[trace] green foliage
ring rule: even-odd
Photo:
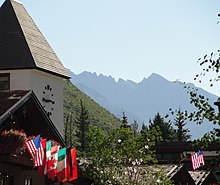
[[[209,99],[202,95],[198,93],[198,89],[192,88],[186,86],[183,88],[186,88],[188,93],[190,96],[190,103],[194,105],[196,109],[196,111],[192,112],[185,111],[185,117],[190,121],[192,121],[198,124],[202,124],[205,119],[212,123],[216,125],[216,128],[212,131],[210,133],[206,133],[203,138],[200,139],[196,141],[198,146],[202,147],[206,147],[210,142],[217,141],[219,140],[220,133],[220,129],[218,127],[220,124],[220,116],[219,112],[216,112],[215,108],[209,103]],[[219,73],[220,63],[219,65],[220,57],[220,50],[218,50],[218,51],[215,55],[213,52],[209,55],[210,56],[206,55],[198,60],[199,65],[203,68],[201,73],[197,74],[194,80],[197,80],[200,84],[204,78],[206,79],[208,78],[209,83],[211,87],[217,82],[218,82],[220,78]]]
[[[149,138],[151,138],[151,142],[154,142],[150,145],[154,145],[158,142],[163,141],[163,139],[161,135],[162,135],[159,127],[158,126],[152,127],[150,128],[152,129],[148,129],[143,123],[142,128],[140,132],[141,136],[142,136],[143,142],[146,141],[150,142]]]
[[[136,120],[134,120],[134,122],[130,125],[131,127],[131,129],[133,133],[133,137],[136,137],[138,134],[138,124]]]
[[[151,119],[149,122],[149,130],[155,129],[159,132],[161,133],[161,138],[162,136],[163,141],[170,142],[176,141],[176,134],[174,129],[170,123],[164,121],[164,118],[161,117],[159,113],[157,113],[154,118],[152,123]]]
[[[144,138],[142,134],[139,134],[135,137],[133,137],[133,133],[131,129],[126,128],[118,129],[114,129],[110,130],[107,135],[103,130],[95,126],[93,126],[88,133],[89,145],[86,149],[85,157],[83,156],[85,160],[81,163],[81,168],[85,174],[83,174],[94,180],[94,185],[105,185],[109,184],[120,185],[128,184],[132,185],[143,184],[156,184],[160,181],[169,184],[170,182],[163,173],[163,171],[158,168],[158,170],[152,170],[151,164],[156,163],[155,154],[152,148],[155,144],[155,138],[151,138],[153,131],[145,131],[145,137],[149,135],[149,138]]]
[[[112,114],[99,105],[93,100],[77,88],[69,81],[65,81],[64,84],[64,124],[67,120],[68,116],[72,115],[72,120],[76,120],[79,113],[81,109],[80,105],[80,101],[81,99],[83,103],[86,108],[87,108],[89,117],[89,122],[93,125],[97,125],[101,128],[105,130],[108,130],[117,127],[119,127],[121,121]]]
[[[198,89],[185,86],[190,97],[190,103],[194,105],[196,109],[196,111],[192,112],[185,111],[184,116],[185,118],[198,124],[202,124],[205,119],[212,123],[216,125],[216,127],[213,131],[209,132],[206,133],[203,137],[198,139],[194,141],[193,145],[196,151],[197,150],[202,150],[206,148],[211,144],[216,143],[214,144],[219,144],[220,138],[220,131],[219,127],[220,123],[220,115],[209,102],[209,99],[202,95],[198,93]],[[203,68],[201,73],[197,74],[194,80],[197,80],[201,84],[203,79],[207,80],[207,78],[211,88],[217,82],[220,80],[219,70],[220,68],[220,50],[218,50],[218,51],[215,55],[213,52],[209,55],[210,56],[206,55],[198,60],[199,65]],[[214,158],[211,162],[209,162],[206,166],[213,170],[215,169],[217,165],[215,164],[219,164],[219,156]]]
[[[196,124],[200,124],[203,123],[204,119],[205,119],[213,123],[214,124],[218,123],[219,124],[220,124],[219,120],[220,116],[219,114],[215,112],[215,110],[212,105],[208,102],[209,99],[204,97],[203,95],[198,94],[198,89],[194,89],[188,88],[188,92],[190,96],[190,103],[194,105],[197,110],[198,111],[196,111],[189,113],[186,112],[187,117],[188,115],[189,120],[198,123]]]
[[[189,113],[186,110],[186,115],[189,119],[190,120],[200,124],[206,119],[214,124],[216,124],[220,125],[220,114],[216,112],[212,105],[210,105],[209,100],[209,99],[202,95],[198,94],[198,89],[192,88],[185,86],[185,87],[190,96],[190,103],[194,105],[195,106],[197,110],[193,112]],[[219,73],[220,63],[219,65],[220,57],[219,59],[220,50],[218,50],[218,52],[214,54],[213,52],[209,55],[210,56],[206,55],[202,58],[198,59],[199,66],[203,67],[203,68],[201,73],[197,74],[194,80],[196,80],[200,83],[202,83],[202,79],[206,76],[211,74],[211,77],[208,76],[208,80],[211,87],[217,82],[219,81],[220,77],[218,73]]]
[[[86,146],[88,141],[86,133],[89,131],[89,123],[90,125],[88,111],[86,108],[83,104],[82,100],[80,100],[80,109],[81,107],[80,113],[76,120],[76,125],[77,129],[76,131],[76,135],[78,139],[79,144],[80,144],[77,148],[78,150],[82,152],[85,151]]]
[[[75,120],[73,120],[73,116],[71,115],[67,115],[67,117],[64,123],[64,140],[67,146],[71,147],[75,147],[79,145],[76,135],[76,129],[77,129],[75,124]]]
[[[121,126],[122,128],[126,128],[131,127],[128,125],[128,121],[127,116],[126,116],[124,111],[123,110],[122,115]]]
[[[187,133],[189,133],[189,129],[184,128],[186,124],[185,120],[186,120],[184,112],[179,108],[179,110],[177,112],[174,124],[177,128],[176,130],[175,128],[175,130],[177,137],[177,141],[180,142],[184,142],[189,140],[191,136]]]
[[[65,140],[68,146],[78,146],[77,142],[82,145],[83,142],[87,142],[81,151],[77,154],[80,159],[79,167],[83,174],[89,178],[94,180],[94,185],[105,185],[109,184],[120,185],[128,184],[132,185],[159,184],[171,184],[163,170],[158,167],[154,167],[156,162],[155,153],[152,149],[155,145],[156,142],[161,140],[160,132],[155,127],[150,130],[142,130],[141,134],[137,131],[138,127],[136,122],[128,126],[127,118],[124,113],[122,122],[100,106],[74,86],[67,80],[64,85],[64,108],[65,126],[64,130]],[[81,136],[83,132],[85,136]],[[78,141],[77,138],[81,138]]]

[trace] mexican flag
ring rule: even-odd
[[[57,169],[57,178],[59,182],[66,181],[67,179],[67,161],[66,152],[66,148],[63,148],[59,150],[58,154]]]
[[[47,172],[48,178],[55,179],[55,178],[57,174],[57,164],[58,156],[59,146],[52,146],[51,149],[51,156],[49,158],[47,165],[48,165]]]
[[[45,164],[44,173],[46,176],[48,169],[48,162],[50,158],[51,154],[51,150],[52,142],[51,141],[47,141],[46,144],[46,152],[45,156],[46,154],[45,161],[46,159]]]

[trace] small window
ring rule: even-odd
[[[32,179],[30,177],[29,179],[25,179],[24,181],[24,185],[32,185]]]
[[[10,74],[8,73],[2,73],[4,74],[0,74],[0,91],[5,90],[9,90],[10,88]]]

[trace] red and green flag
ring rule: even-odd
[[[46,144],[46,151],[45,156],[46,154],[45,159],[46,160],[45,163],[44,174],[46,175],[48,171],[49,167],[48,166],[48,162],[51,156],[51,150],[52,142],[51,141],[47,141]]]
[[[59,150],[58,154],[57,169],[57,178],[59,182],[66,181],[67,181],[68,176],[67,165],[66,149],[67,148],[63,148]]]

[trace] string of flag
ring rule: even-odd
[[[26,142],[26,147],[30,155],[34,162],[34,166],[38,168],[38,171],[39,175],[47,175],[48,178],[54,181],[57,177],[58,182],[63,182],[70,181],[74,180],[78,178],[77,164],[76,157],[76,149],[74,148],[62,148],[61,149],[59,145],[56,145],[52,146],[52,141],[46,141],[46,139],[42,139],[38,136]]]

